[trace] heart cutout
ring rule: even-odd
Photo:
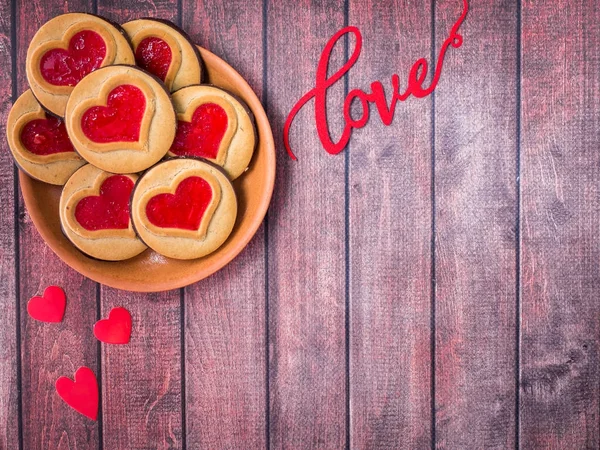
[[[164,193],[151,197],[146,206],[146,215],[151,224],[160,228],[175,228],[185,230],[198,230],[200,226],[213,197],[213,190],[209,182],[198,176],[190,176],[179,183],[174,194],[168,193]]]
[[[76,204],[74,216],[77,222],[85,229],[89,231],[93,231],[109,229],[128,229],[130,221],[130,199],[131,193],[134,187],[134,183],[129,177],[122,175],[114,175],[105,179],[102,183],[99,190],[99,195],[95,196],[88,196],[83,198]]]
[[[172,60],[172,50],[168,43],[162,39],[154,36],[150,36],[142,40],[137,47],[135,53],[136,64],[143,69],[153,74],[165,82]]]
[[[44,118],[40,118],[29,121],[23,127],[20,133],[20,139],[24,147],[33,154],[40,156],[45,156],[60,153],[75,151],[67,133],[65,125],[63,121],[46,113]]]
[[[217,159],[223,144],[224,138],[228,130],[229,122],[227,111],[220,105],[211,102],[201,104],[195,109],[190,122],[179,120],[176,135],[170,151],[179,156],[192,156],[213,159]],[[229,142],[225,143],[228,147]]]
[[[57,323],[62,321],[66,307],[66,297],[64,292],[59,286],[49,286],[44,291],[43,296],[36,296],[31,298],[27,305],[27,311],[32,318],[39,321],[51,323]]]
[[[85,136],[95,143],[128,142],[138,142],[140,138],[140,133],[142,122],[146,108],[146,99],[141,89],[133,85],[126,84],[118,86],[111,90],[107,97],[106,106],[93,106],[85,111],[81,118],[81,129]]]
[[[49,50],[43,54],[40,60],[40,72],[43,79],[50,84],[57,86],[74,86],[89,73],[101,67],[103,61],[107,53],[106,43],[100,34],[90,30],[84,30],[73,35],[69,41],[68,49],[58,48],[54,48]]]
[[[115,344],[127,344],[130,340],[132,325],[132,321],[131,316],[128,310],[122,307],[116,307],[110,311],[108,319],[99,320],[94,326],[93,332],[97,339],[104,343]]]
[[[97,420],[99,399],[97,379],[93,371],[89,367],[82,366],[76,372],[73,380],[67,377],[63,376],[57,380],[55,385],[58,395],[72,408],[78,412],[93,420]]]

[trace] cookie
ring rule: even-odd
[[[174,91],[186,86],[202,83],[203,67],[200,55],[198,50],[185,33],[173,24],[167,21],[152,19],[137,19],[121,25],[129,37],[134,49],[136,64],[162,80],[170,91]]]
[[[73,173],[86,162],[76,153],[67,133],[65,125],[62,120],[47,113],[38,102],[31,91],[28,90],[17,99],[8,116],[6,130],[8,143],[17,165],[26,173],[34,178],[47,183],[57,185],[63,185]]]
[[[204,85],[197,85],[184,88],[174,93],[172,97],[178,120],[177,134],[169,152],[170,156],[188,156],[204,158],[222,167],[232,181],[245,171],[252,157],[257,141],[253,116],[248,108],[243,102],[224,90],[214,86]]]
[[[157,165],[145,173],[137,184],[132,197],[132,219],[138,235],[148,246],[164,256],[177,259],[193,259],[207,255],[219,248],[226,240],[232,231],[237,215],[237,203],[234,190],[230,182],[220,169],[203,161],[183,158],[169,160]]]
[[[94,258],[112,261],[120,261],[136,256],[147,248],[136,235],[130,219],[130,198],[138,176],[129,174],[116,174],[105,172],[91,165],[85,165],[74,174],[66,183],[61,194],[59,209],[61,225],[65,235],[82,252]]]
[[[70,13],[55,17],[43,25],[34,36],[29,46],[26,61],[26,73],[30,88],[40,103],[53,114],[63,117],[68,99],[74,87],[88,74],[102,67],[115,64],[135,64],[135,59],[131,46],[121,31],[105,19],[90,14],[80,13]]]
[[[144,71],[132,66],[111,66],[94,71],[88,75],[75,87],[68,101],[65,118],[66,127],[74,147],[85,160],[106,171],[116,173],[133,173],[143,171],[164,157],[171,145],[175,136],[176,118],[170,98],[162,83]]]

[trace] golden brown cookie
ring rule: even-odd
[[[158,80],[144,71],[132,66],[110,66],[95,71],[83,79],[74,89],[68,101],[65,120],[70,138],[77,151],[89,162],[106,171],[117,173],[135,173],[146,169],[161,159],[168,151],[175,135],[176,123],[175,115],[169,94]]]
[[[84,253],[98,259],[116,261],[127,259],[137,255],[147,248],[136,235],[130,219],[130,198],[138,176],[107,173],[91,165],[86,165],[73,174],[64,187],[61,196],[59,210],[63,231],[69,240]]]
[[[184,156],[201,157],[217,164],[223,168],[232,181],[245,171],[252,157],[256,144],[256,135],[253,117],[248,107],[238,99],[223,89],[207,85],[198,85],[184,88],[172,94],[172,98],[177,113],[178,127],[174,142],[169,152],[170,156]]]
[[[134,64],[135,60],[131,47],[122,32],[107,20],[90,14],[80,13],[70,13],[55,17],[43,25],[34,36],[28,48],[26,63],[26,71],[29,84],[34,95],[45,108],[63,118],[68,99],[75,85],[88,74],[102,67],[115,64]]]
[[[86,163],[75,151],[67,133],[65,125],[62,120],[47,113],[37,101],[31,91],[28,90],[17,99],[10,112],[7,121],[6,131],[8,143],[16,163],[21,169],[32,177],[50,184],[63,185],[74,172]]]
[[[237,203],[234,190],[230,182],[221,170],[208,163],[199,160],[182,158],[169,160],[158,164],[143,175],[137,184],[132,197],[132,219],[139,236],[147,245],[162,255],[177,259],[193,259],[207,255],[220,247],[231,233],[237,216]]]
[[[199,52],[186,34],[172,23],[162,20],[144,18],[131,21],[122,25],[130,39],[133,46],[137,65],[161,79],[170,91],[174,91],[186,86],[202,83],[202,64]]]

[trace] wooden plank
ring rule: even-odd
[[[398,102],[392,126],[385,127],[373,106],[369,123],[354,135],[349,153],[350,233],[350,293],[351,320],[350,348],[351,443],[353,448],[429,448],[431,444],[430,302],[431,298],[431,98]],[[412,65],[420,56],[429,58],[431,41],[431,13],[429,3],[417,5],[404,2],[351,1],[349,9],[349,23],[358,26],[363,35],[363,47],[360,59],[350,72],[349,89],[359,88],[368,92],[373,81],[380,80],[391,98],[390,76],[395,73],[400,76],[403,92]]]
[[[0,319],[0,387],[0,448],[9,448],[9,444],[13,446],[18,445],[19,433],[18,358],[18,325],[16,269],[18,265],[15,243],[15,225],[14,164],[6,140],[2,139],[0,146],[0,200],[3,206],[0,216],[0,287],[0,308],[2,312]],[[6,68],[12,66],[12,55],[15,50],[15,44],[11,39],[14,25],[11,19],[11,1],[1,0],[0,5],[0,65]],[[0,135],[5,136],[6,118],[12,104],[13,86],[12,72],[15,68],[11,70],[3,70],[0,74]]]
[[[600,176],[600,33],[600,7],[597,2],[547,1],[523,1],[522,22],[522,137],[522,305],[521,440],[523,448],[600,448],[599,414],[600,304],[600,245],[598,238],[600,219],[600,201],[598,183]]]
[[[82,365],[88,366],[98,375],[97,343],[92,334],[92,327],[97,315],[96,302],[96,284],[73,271],[60,261],[44,243],[25,211],[21,200],[19,229],[20,249],[20,306],[22,353],[23,449],[71,447],[76,448],[99,448],[98,424],[76,413],[60,399],[55,390],[55,381],[61,376],[73,377],[75,370]],[[17,0],[17,67],[19,94],[27,88],[25,73],[25,58],[29,42],[39,27],[48,20],[62,13],[74,11],[92,11],[90,1],[82,0],[61,4],[49,4],[42,0]],[[46,324],[35,321],[27,315],[26,306],[30,297],[42,294],[45,287],[54,284],[61,286],[67,294],[67,308],[64,320],[59,324]]]
[[[102,344],[103,443],[105,449],[124,448],[145,448],[174,449],[183,447],[181,385],[181,314],[178,290],[154,294],[138,294],[107,288],[102,286],[102,316],[106,318],[113,307],[123,306],[131,312],[133,325],[131,341],[126,345],[114,345]]]
[[[315,129],[313,106],[313,101],[298,114],[291,130],[291,142],[299,161],[293,161],[279,147],[276,187],[268,218],[268,258],[270,405],[270,442],[273,447],[342,448],[346,442],[346,424],[345,265],[345,155],[330,156],[322,148]],[[267,2],[267,108],[275,136],[282,136],[284,118],[299,98],[314,86],[314,76],[319,57],[329,38],[344,25],[343,2],[299,0],[290,8],[284,2],[272,1]],[[344,83],[340,82],[329,90],[330,111],[329,124],[336,141],[341,133]],[[338,44],[331,59],[330,69],[342,67],[344,47]]]
[[[266,448],[266,407],[265,274],[264,229],[260,228],[249,246],[235,260],[218,273],[186,289],[185,322],[186,396],[187,448]],[[263,31],[262,8],[241,0],[221,2],[183,0],[183,28],[192,36],[193,40],[223,58],[247,79],[259,97],[262,92],[263,52]]]
[[[132,313],[133,327],[131,342],[127,346],[102,345],[103,425],[103,442],[105,448],[180,448],[184,446],[182,399],[181,291],[177,290],[155,294],[132,294],[103,286],[101,290],[101,308],[103,317],[107,317],[112,307],[123,306]],[[155,17],[176,22],[178,15],[177,0],[165,0],[150,4],[128,2],[124,3],[114,0],[98,0],[98,13],[118,23],[123,23],[140,17]]]
[[[515,445],[516,277],[516,251],[517,201],[516,182],[517,40],[516,3],[499,0],[470,3],[470,9],[461,30],[465,41],[461,48],[448,50],[439,87],[435,93],[435,146],[436,310],[435,375],[436,445],[443,448],[511,448]],[[462,2],[438,2],[435,14],[436,45],[438,49],[462,11]]]

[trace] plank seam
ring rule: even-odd
[[[13,163],[13,191],[14,235],[15,269],[15,313],[16,345],[15,344],[16,355],[17,410],[18,449],[23,450],[24,441],[23,430],[23,414],[21,344],[21,325],[20,302],[21,295],[20,282],[20,259],[19,222],[19,192],[18,171],[17,166]],[[17,5],[16,0],[11,0],[10,4],[11,24],[11,63],[12,67],[11,80],[11,99],[14,104],[18,96],[17,83]]]
[[[435,381],[436,375],[436,253],[435,249],[436,233],[435,182],[435,103],[435,92],[431,92],[431,99],[431,193],[431,239],[430,244],[431,248],[430,275],[431,279],[430,286],[430,388],[430,405],[431,449],[436,449],[436,385]],[[431,72],[435,67],[435,4],[435,0],[431,0],[430,9],[431,7]]]
[[[516,199],[517,205],[515,230],[516,250],[515,260],[516,268],[516,288],[515,333],[516,346],[515,347],[515,448],[520,449],[520,396],[521,374],[521,289],[521,181],[521,111],[521,36],[522,32],[521,21],[522,7],[521,0],[517,0],[516,21],[516,91]]]
[[[270,342],[270,334],[269,319],[270,315],[269,306],[269,225],[268,214],[266,214],[264,220],[264,251],[265,313],[265,416],[265,446],[267,450],[271,449],[270,448],[270,350],[269,346]],[[267,0],[263,0],[262,5],[262,86],[261,100],[266,114],[268,112],[267,97],[267,75],[268,28],[267,23],[268,17]]]
[[[351,311],[350,304],[350,229],[349,213],[350,205],[349,180],[349,165],[351,144],[348,143],[344,156],[344,187],[345,203],[344,207],[345,211],[345,356],[346,372],[345,376],[346,388],[345,417],[346,435],[346,440],[345,447],[349,450],[351,447],[351,396],[350,373],[351,369],[350,362],[350,350],[351,340],[350,329],[351,325],[350,318]],[[344,0],[344,27],[349,26],[349,0]],[[346,33],[344,39],[344,61],[349,61],[349,34]],[[344,76],[344,96],[347,97],[349,90],[349,71]]]

